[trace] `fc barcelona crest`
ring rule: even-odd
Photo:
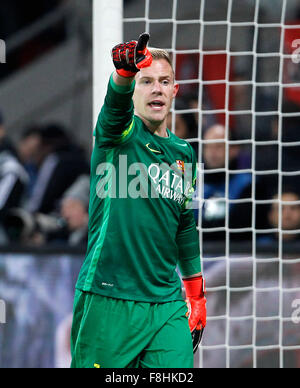
[[[177,166],[179,170],[183,173],[184,173],[184,161],[180,160],[176,160]]]

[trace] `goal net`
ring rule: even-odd
[[[180,91],[169,118],[170,129],[180,137],[188,139],[197,153],[199,162],[204,163],[203,182],[198,192],[198,209],[194,210],[198,221],[204,270],[208,288],[208,322],[200,349],[195,358],[195,367],[300,367],[300,248],[299,244],[300,224],[300,18],[300,8],[296,0],[124,0],[122,25],[124,40],[136,39],[142,31],[148,31],[151,36],[150,46],[167,49],[172,55]]]

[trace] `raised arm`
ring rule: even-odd
[[[112,57],[114,65],[116,69],[110,79],[104,105],[99,116],[95,132],[96,141],[100,144],[117,144],[128,139],[132,133],[134,124],[133,121],[134,110],[132,98],[135,85],[134,78],[136,74],[140,69],[151,65],[152,61],[152,56],[147,48],[147,44],[149,40],[149,34],[145,33],[140,36],[138,41],[133,41],[117,45],[112,50]]]

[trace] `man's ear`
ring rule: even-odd
[[[275,228],[276,227],[278,226],[278,210],[280,209],[276,209],[275,210],[274,205],[272,205],[267,215],[267,219],[270,226]],[[277,215],[276,213],[277,211]]]
[[[240,145],[231,145],[229,149],[229,154],[230,160],[235,159],[239,154],[241,150],[239,146]]]
[[[173,98],[175,98],[179,90],[179,84],[175,83],[174,85]]]
[[[4,137],[5,135],[5,130],[4,126],[0,125],[0,139]]]

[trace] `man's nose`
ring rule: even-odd
[[[158,80],[156,81],[154,81],[153,86],[152,93],[159,94],[161,94],[162,93],[161,84]]]

